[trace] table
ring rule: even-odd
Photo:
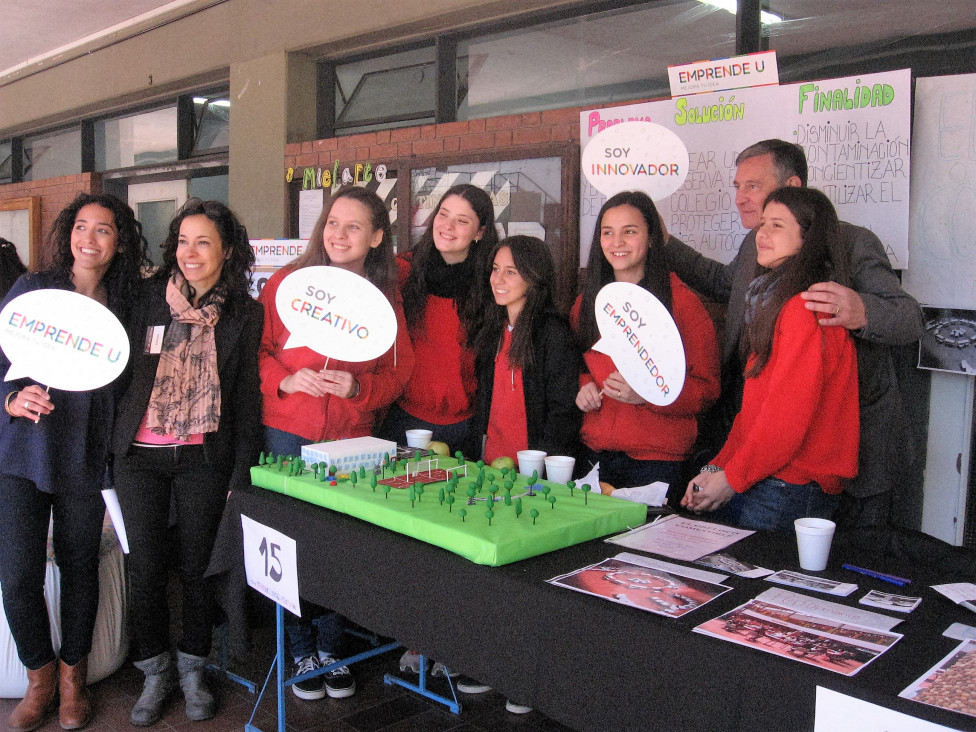
[[[240,514],[290,535],[297,543],[299,583],[303,596],[484,682],[560,722],[581,730],[813,730],[817,685],[957,729],[976,729],[973,718],[897,698],[897,694],[959,643],[940,635],[953,621],[976,625],[976,615],[929,590],[928,585],[976,578],[976,553],[909,531],[863,531],[837,535],[826,577],[859,583],[860,589],[848,598],[819,597],[853,605],[869,588],[892,592],[893,586],[839,568],[844,561],[912,578],[911,594],[923,596],[923,602],[896,630],[906,635],[893,649],[850,678],[690,632],[694,626],[731,609],[772,586],[769,582],[732,576],[726,583],[736,589],[676,621],[545,584],[545,580],[616,554],[619,548],[597,540],[501,567],[482,567],[444,550],[302,501],[252,487],[231,495],[211,562],[211,572],[228,572],[242,563]],[[732,546],[735,557],[774,569],[798,569],[794,539],[760,532]]]

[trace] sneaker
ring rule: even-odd
[[[408,650],[404,652],[399,661],[399,671],[419,675],[421,663],[420,654],[415,651]]]
[[[532,707],[519,704],[507,698],[506,703],[506,710],[511,713],[516,714],[526,714],[532,712]]]
[[[487,692],[491,690],[490,686],[467,676],[460,676],[455,686],[459,692],[470,694],[478,694]]]
[[[354,695],[356,690],[356,680],[348,666],[340,666],[324,674],[324,680],[325,690],[330,698],[345,698]],[[319,662],[324,667],[336,662],[335,658],[327,657]]]
[[[445,677],[456,678],[460,676],[459,672],[449,671],[445,665],[439,661],[434,663],[431,673],[432,677]]]
[[[325,682],[322,676],[316,676],[293,684],[291,688],[297,697],[307,700],[323,699],[326,694]],[[316,654],[301,659],[296,663],[293,676],[297,676],[323,667]]]

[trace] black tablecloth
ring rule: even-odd
[[[959,643],[940,635],[953,621],[976,625],[976,615],[950,602],[927,585],[976,580],[976,552],[953,547],[916,532],[863,532],[835,537],[830,564],[823,577],[857,583],[861,588],[846,599],[811,593],[821,598],[852,605],[870,589],[922,596],[924,602],[894,630],[906,635],[896,646],[851,678],[691,632],[693,627],[741,604],[773,585],[765,581],[732,576],[726,583],[736,589],[677,621],[546,584],[545,580],[617,554],[621,549],[598,540],[501,567],[482,567],[446,551],[353,518],[271,492],[255,488],[234,492],[229,500],[211,566],[211,572],[239,571],[242,563],[241,513],[297,540],[299,584],[302,596],[482,681],[557,720],[579,730],[813,730],[817,685],[957,729],[976,729],[975,719],[897,698],[897,694]],[[740,559],[773,569],[798,569],[794,539],[760,532],[734,545],[729,551]],[[839,568],[845,561],[913,579],[906,590]]]

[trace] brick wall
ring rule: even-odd
[[[37,266],[43,267],[50,262],[50,254],[44,249],[44,240],[58,214],[80,192],[100,192],[100,180],[98,176],[91,173],[78,174],[18,183],[0,185],[0,200],[28,197],[41,197],[41,231],[42,241],[38,244],[41,248]]]
[[[366,161],[388,163],[398,158],[465,152],[477,153],[503,148],[515,150],[519,148],[551,143],[579,142],[579,114],[582,108],[562,109],[388,130],[286,145],[285,149],[284,168],[327,167],[336,162]]]

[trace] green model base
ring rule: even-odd
[[[251,467],[251,482],[256,486],[281,493],[355,517],[456,553],[478,564],[498,566],[545,553],[642,525],[646,520],[647,509],[645,505],[575,489],[572,494],[568,486],[541,480],[536,483],[550,487],[549,497],[555,496],[554,505],[538,489],[534,496],[527,495],[529,480],[518,475],[511,493],[511,505],[505,504],[500,471],[486,467],[486,477],[495,476],[499,490],[490,506],[487,480],[471,506],[466,490],[475,484],[478,468],[469,463],[470,477],[462,477],[454,493],[454,505],[439,502],[439,491],[447,487],[446,481],[425,485],[423,494],[411,504],[409,488],[393,488],[385,493],[383,484],[371,489],[368,476],[354,486],[350,480],[341,478],[335,486],[319,481],[308,469],[302,476],[290,476],[276,466]],[[441,468],[457,466],[458,461],[451,458],[440,458]],[[516,496],[521,496],[522,514],[516,517]],[[401,476],[405,471],[399,468],[394,475],[388,471],[386,477]],[[489,506],[494,513],[490,523],[486,516]]]

